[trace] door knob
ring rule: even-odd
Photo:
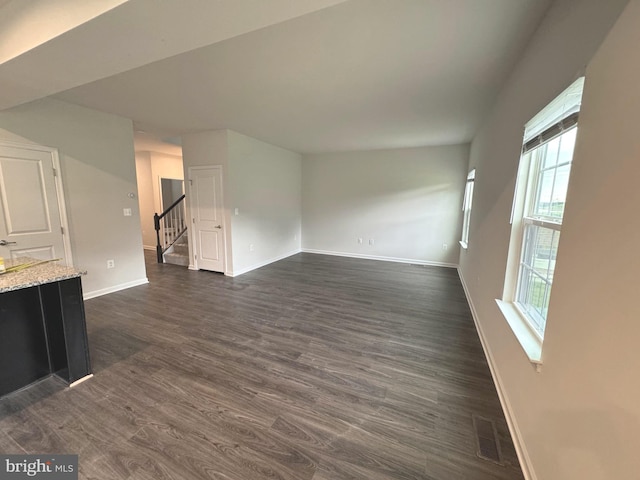
[[[217,225],[213,228],[220,229],[223,227],[221,225]]]
[[[0,241],[0,246],[3,246],[15,244],[18,242],[7,241],[3,239],[1,240]]]

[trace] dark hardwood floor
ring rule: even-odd
[[[236,278],[169,265],[155,265],[150,254],[147,268],[150,284],[86,301],[87,321],[95,377],[71,390],[52,378],[0,400],[0,453],[78,453],[81,479],[343,480],[354,479],[510,480],[523,478],[457,273],[448,269],[307,254],[300,254]],[[503,466],[478,458],[472,414],[495,421],[503,458]]]

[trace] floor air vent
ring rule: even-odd
[[[477,454],[480,458],[502,465],[502,455],[495,424],[493,421],[474,414],[472,416],[474,428],[476,436]]]

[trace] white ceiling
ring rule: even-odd
[[[136,130],[134,133],[134,147],[136,152],[155,152],[173,156],[182,157],[182,147],[173,143],[162,137],[148,132],[140,131]]]
[[[146,58],[136,42],[127,47],[118,37],[118,32],[135,41],[128,14],[151,0],[131,0],[86,24],[75,34],[89,36],[93,24],[98,26],[90,51],[107,67],[84,68],[73,82],[67,71],[62,75],[73,88],[58,94],[58,98],[133,119],[139,129],[163,135],[228,128],[301,153],[388,148],[461,143],[470,141],[518,57],[552,0],[362,0],[336,1],[304,0],[305,9],[293,11],[291,5],[302,0],[278,0],[258,16],[255,9],[241,9],[237,5],[259,5],[262,0],[223,0],[203,4],[225,4],[236,28],[216,38],[202,27],[183,20],[167,25],[167,18],[151,8],[144,11],[156,41]],[[78,48],[73,32],[63,35],[59,48]],[[198,15],[197,0],[191,0],[190,16]],[[170,48],[162,49],[161,38],[169,38]],[[215,21],[226,24],[222,10]]]
[[[83,24],[126,2],[126,0],[89,0],[85,1],[71,0],[0,0],[0,8],[3,8],[0,18],[0,64],[19,56],[38,46]]]
[[[287,20],[346,0],[230,0],[12,0],[5,5],[0,16],[0,109],[5,109],[138,67],[159,60]]]

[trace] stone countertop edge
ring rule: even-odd
[[[0,274],[0,293],[3,293],[17,290],[60,281],[80,276],[84,273],[75,268],[57,264],[56,262],[49,262],[24,269],[20,271]],[[34,261],[38,261],[38,259],[27,257],[21,257],[11,260],[5,260],[5,267],[8,268],[15,265],[22,264]]]

